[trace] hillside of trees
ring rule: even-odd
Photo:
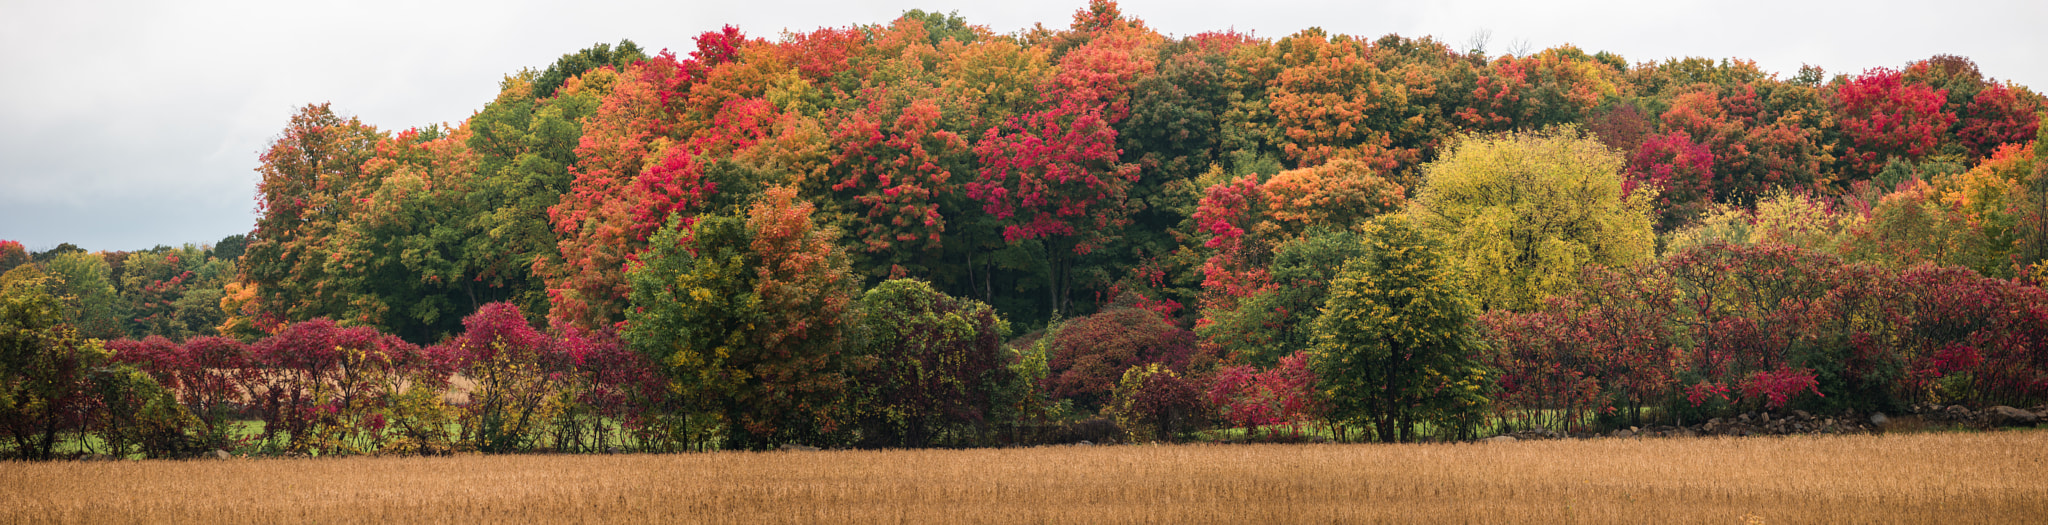
[[[952,15],[911,11],[895,21],[761,37],[730,26],[695,37],[693,50],[650,52],[632,41],[597,45],[504,77],[499,94],[462,123],[383,131],[321,103],[299,108],[261,158],[257,224],[213,245],[90,254],[69,246],[35,253],[1,240],[0,422],[9,456],[48,457],[72,434],[157,454],[251,442],[294,453],[759,448],[791,443],[918,447],[1033,442],[1102,416],[1136,439],[1177,439],[1192,430],[1326,423],[1381,441],[1466,438],[1513,428],[1573,429],[1695,419],[1755,410],[1874,411],[1925,403],[2032,406],[2048,395],[2048,164],[2034,160],[2048,99],[1949,55],[1859,72],[1767,72],[1740,58],[1636,61],[1562,45],[1516,57],[1395,35],[1370,38],[1307,29],[1275,40],[1222,31],[1169,38],[1105,0],[1094,0],[1066,25],[999,34]],[[231,437],[240,419],[264,420],[260,436]]]

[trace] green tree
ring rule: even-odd
[[[811,219],[812,205],[795,199],[794,189],[775,188],[752,207],[747,218],[713,215],[692,221],[677,218],[650,238],[650,248],[625,275],[632,288],[626,313],[625,342],[661,366],[678,401],[689,410],[722,418],[727,448],[759,448],[779,442],[828,438],[841,424],[838,408],[855,364],[850,352],[843,352],[855,285],[843,253],[833,244],[837,231],[816,229]]]
[[[861,374],[855,409],[861,416],[864,445],[918,447],[933,444],[974,444],[984,438],[995,413],[1000,389],[1012,383],[1014,375],[1007,366],[1009,356],[999,345],[1009,326],[986,303],[945,295],[923,281],[893,278],[865,292],[860,301],[863,354],[877,359],[876,366]]]
[[[407,130],[377,143],[378,155],[363,164],[363,177],[378,180],[356,211],[343,221],[331,244],[335,252],[324,269],[335,289],[348,299],[345,319],[419,342],[435,341],[456,333],[462,316],[507,295],[500,276],[478,269],[472,260],[510,255],[469,249],[469,242],[487,236],[475,217],[483,212],[470,205],[475,173],[475,156],[467,146],[468,128],[446,130],[431,126]]]
[[[749,329],[760,317],[759,300],[751,288],[743,222],[731,217],[712,216],[690,223],[679,218],[650,239],[654,248],[642,255],[640,263],[627,271],[627,279],[633,286],[623,339],[636,351],[648,357],[668,376],[671,395],[686,421],[698,416],[722,417],[722,407],[750,378],[742,369],[746,355],[758,353],[750,350]],[[704,443],[712,429],[697,427],[681,438],[692,443]]]
[[[630,40],[621,40],[617,46],[599,43],[574,53],[564,54],[553,64],[534,78],[532,89],[535,98],[552,98],[567,80],[577,77],[590,70],[609,66],[621,70],[632,63],[648,58],[644,51]]]
[[[1418,424],[1430,424],[1440,433],[1465,434],[1486,403],[1487,372],[1474,360],[1482,345],[1473,328],[1474,307],[1459,285],[1442,246],[1398,216],[1374,221],[1362,230],[1367,254],[1350,260],[1331,285],[1329,296],[1313,327],[1316,342],[1313,365],[1322,389],[1331,399],[1331,416],[1340,421],[1370,424],[1380,441],[1414,441]]]
[[[64,320],[85,337],[109,339],[124,335],[123,317],[128,313],[112,281],[110,267],[100,255],[81,252],[68,252],[57,256],[42,265],[54,280],[50,284],[52,293],[61,302]]]
[[[577,163],[576,149],[583,135],[583,120],[597,110],[602,94],[593,89],[556,90],[551,98],[535,96],[541,92],[524,74],[507,77],[501,84],[500,96],[467,122],[467,145],[475,154],[475,174],[469,181],[462,205],[467,223],[462,225],[462,267],[481,279],[464,286],[474,300],[487,302],[501,297],[517,304],[525,314],[536,318],[547,317],[549,306],[546,285],[533,269],[540,260],[559,265],[558,241],[547,212],[575,182],[569,167]],[[585,85],[584,77],[575,77],[577,86]]]
[[[77,415],[89,411],[92,405],[86,379],[96,368],[105,364],[111,356],[95,339],[86,338],[64,320],[64,305],[49,291],[56,285],[32,265],[22,265],[0,277],[0,431],[9,442],[0,446],[0,457],[52,460],[59,433],[77,425]]]
[[[1541,131],[1462,137],[1442,158],[1425,166],[1425,182],[1409,211],[1419,227],[1441,235],[1452,267],[1465,279],[1482,309],[1526,310],[1537,306],[1543,298],[1570,290],[1584,265],[1624,266],[1649,259],[1654,250],[1652,191],[1623,192],[1622,156],[1569,125]]]
[[[48,262],[61,255],[69,253],[85,253],[85,250],[71,243],[66,242],[48,250],[32,253],[31,258],[32,262],[41,263]]]
[[[233,234],[225,237],[208,249],[208,256],[230,262],[239,260],[245,251],[248,241],[246,234]]]
[[[1355,233],[1341,231],[1317,232],[1278,246],[1268,269],[1271,285],[1237,301],[1232,309],[1206,313],[1208,322],[1197,327],[1196,331],[1204,340],[1233,352],[1237,360],[1259,366],[1272,366],[1282,357],[1307,349],[1313,344],[1312,322],[1324,304],[1330,285],[1348,260],[1364,254],[1363,246]]]
[[[962,44],[973,44],[980,36],[973,26],[968,25],[964,18],[960,17],[956,10],[943,14],[936,12],[926,12],[917,8],[903,12],[902,17],[922,24],[926,32],[929,44],[937,46],[948,40],[957,41]]]

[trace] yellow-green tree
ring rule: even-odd
[[[122,317],[126,314],[113,281],[110,267],[99,253],[69,252],[57,256],[41,265],[51,278],[50,287],[52,294],[60,301],[65,322],[85,337],[109,339],[123,335]]]
[[[794,189],[778,187],[767,190],[743,218],[721,215],[673,220],[650,240],[651,247],[625,274],[632,287],[623,335],[626,342],[669,375],[671,391],[689,411],[723,418],[725,447],[760,448],[783,442],[831,439],[845,422],[838,408],[847,390],[848,377],[866,363],[845,350],[857,284],[836,241],[838,231],[816,227],[811,203],[797,199]]]
[[[999,345],[1009,326],[990,306],[974,300],[949,296],[922,281],[893,278],[865,292],[858,303],[863,355],[876,360],[876,365],[854,378],[859,383],[853,390],[864,445],[913,447],[975,443],[987,438],[987,430],[1000,405],[1002,388],[1015,380],[1007,364],[1010,356]]]
[[[1539,131],[1461,137],[1441,159],[1424,166],[1424,184],[1409,211],[1419,227],[1441,235],[1451,265],[1466,281],[1482,309],[1526,310],[1537,306],[1544,297],[1571,290],[1581,269],[1588,264],[1623,266],[1649,259],[1654,249],[1652,204],[1656,191],[1640,187],[1631,193],[1623,189],[1622,156],[1573,126],[1563,126]]]
[[[1475,360],[1481,344],[1473,329],[1474,309],[1452,270],[1441,246],[1402,217],[1387,217],[1364,226],[1365,255],[1350,259],[1331,285],[1329,296],[1313,327],[1315,343],[1312,363],[1322,390],[1330,399],[1331,417],[1337,421],[1369,424],[1381,441],[1413,441],[1418,423],[1429,423],[1441,433],[1465,434],[1486,403],[1487,372]]]

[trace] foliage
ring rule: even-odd
[[[1008,326],[988,305],[944,295],[919,280],[889,280],[867,291],[861,298],[861,332],[866,345],[862,353],[877,359],[873,367],[858,377],[862,391],[856,399],[863,414],[863,442],[874,445],[914,447],[945,443],[972,444],[983,440],[995,414],[1000,389],[1013,380],[1006,353],[999,346]]]
[[[0,240],[0,272],[5,272],[23,264],[30,263],[30,256],[21,243],[17,241],[7,240]]]
[[[1865,228],[1869,218],[1865,215],[1821,196],[1799,192],[1780,190],[1767,194],[1757,203],[1750,235],[1746,242],[1753,244],[1769,242],[1802,247],[1816,251],[1840,256],[1850,253],[1855,246],[1856,233]]]
[[[375,145],[383,133],[353,118],[343,119],[324,103],[301,108],[261,159],[257,223],[250,235],[241,280],[253,284],[264,314],[282,320],[300,320],[321,317],[355,319],[345,290],[331,286],[328,265],[344,240],[342,225],[375,189],[377,179],[362,177],[362,166],[375,154]]]
[[[2029,234],[2042,231],[2045,224],[2040,210],[2048,196],[2044,191],[2034,145],[2009,144],[1999,148],[1976,166],[1963,173],[1938,175],[1928,182],[1930,187],[1922,191],[1934,191],[1942,210],[1936,210],[1953,231],[1950,235],[1964,237],[1956,241],[1978,245],[1975,250],[1949,257],[1921,259],[1945,264],[1966,266],[1984,275],[2002,277],[2022,275],[2036,256],[2029,255],[2030,246],[2038,246]],[[1881,218],[1894,218],[1892,207],[1881,201],[1874,213]],[[1884,225],[1876,225],[1869,234],[1881,237],[1892,237]]]
[[[1074,286],[1074,256],[1084,256],[1100,248],[1129,222],[1129,190],[1139,178],[1140,165],[1123,162],[1114,126],[1129,116],[1131,86],[1139,76],[1153,72],[1157,36],[1137,24],[1125,24],[1111,3],[1101,2],[1076,14],[1075,32],[1061,36],[1055,46],[1074,45],[1058,57],[1058,67],[1040,86],[1039,109],[1022,113],[984,132],[973,149],[980,166],[976,180],[965,185],[966,197],[983,202],[982,210],[1000,225],[1004,240],[1011,245],[1040,238],[1045,241],[1049,280],[1048,293],[1050,311],[1064,311]]]
[[[1200,364],[1196,354],[1194,334],[1171,324],[1154,312],[1127,308],[1110,310],[1066,321],[1057,333],[1050,335],[1048,375],[1042,380],[1043,388],[1057,398],[1073,399],[1077,409],[1094,411],[1106,406],[1125,372],[1134,368],[1156,363],[1181,373],[1190,372],[1190,366]]]
[[[1318,378],[1310,366],[1313,354],[1305,350],[1280,358],[1274,366],[1263,371],[1246,364],[1219,368],[1213,377],[1206,393],[1208,403],[1219,411],[1221,416],[1233,426],[1253,431],[1265,426],[1286,425],[1298,435],[1303,424],[1324,419],[1328,402],[1317,388]]]
[[[1934,153],[1940,138],[1956,121],[1955,115],[1943,109],[1946,92],[1920,84],[1906,84],[1900,71],[1887,68],[1874,68],[1837,86],[1834,95],[1834,103],[1842,130],[1847,140],[1841,159],[1845,169],[1856,178],[1867,178],[1875,175],[1893,158],[1913,161]]]
[[[1348,260],[1366,254],[1358,235],[1345,231],[1318,233],[1283,244],[1275,250],[1267,275],[1268,285],[1237,299],[1233,308],[1205,311],[1202,324],[1195,328],[1206,344],[1226,350],[1231,361],[1259,366],[1271,366],[1287,356],[1313,346],[1312,321],[1324,305],[1330,285]]]
[[[57,313],[36,344],[70,356],[105,338],[105,357],[48,387],[80,406],[49,428],[94,452],[188,455],[196,446],[294,454],[750,449],[779,445],[947,446],[1073,439],[1077,416],[1105,414],[1146,435],[1167,438],[1212,415],[1242,427],[1366,421],[1387,441],[1465,435],[1496,390],[1495,423],[1567,430],[1760,409],[1890,410],[1912,402],[2025,403],[2041,399],[2035,297],[2048,272],[2048,163],[2036,162],[2044,97],[1949,55],[1832,79],[1811,65],[1784,79],[1746,60],[1691,57],[1639,63],[1573,48],[1458,51],[1431,38],[1345,36],[1313,28],[1275,39],[1224,30],[1169,38],[1105,0],[1075,10],[1071,23],[1001,35],[956,16],[913,10],[892,21],[752,37],[730,26],[696,35],[687,54],[602,43],[503,77],[491,101],[464,122],[384,132],[323,104],[299,107],[260,158],[256,228],[215,244],[92,253],[67,243],[39,252],[0,240],[0,282],[35,282]],[[1429,294],[1470,294],[1469,308],[1428,308],[1440,323],[1401,324],[1355,313],[1437,281]],[[1418,354],[1356,336],[1401,332]],[[1007,319],[1036,335],[999,349]],[[234,417],[266,420],[264,435],[240,436]],[[7,449],[24,456],[50,453],[31,438]],[[1331,364],[1332,347],[1360,356],[1349,369]],[[1473,321],[1492,348],[1473,346],[1464,320]],[[1414,257],[1429,265],[1362,273]]]
[[[2040,119],[2036,114],[2041,109],[2043,101],[2039,95],[2020,87],[1985,78],[1977,65],[1966,57],[1942,54],[1908,64],[1900,74],[1903,82],[1924,86],[1945,94],[1942,110],[1955,115],[1954,125],[1948,130],[1954,140],[1944,140],[1941,149],[1943,153],[1954,153],[1960,150],[1972,162],[1989,156],[1998,147],[2005,144],[2021,144],[2034,137]]]
[[[218,305],[223,296],[221,291],[237,271],[233,262],[207,256],[207,252],[192,244],[179,248],[160,247],[153,250],[128,254],[121,265],[118,287],[122,295],[122,303],[128,314],[126,335],[133,337],[160,335],[178,339],[215,334],[224,317]]]
[[[1396,210],[1406,203],[1404,187],[1390,181],[1358,161],[1340,158],[1312,168],[1284,171],[1273,176],[1262,184],[1266,215],[1291,237],[1316,226],[1338,229],[1348,228],[1375,216]]]
[[[1661,261],[1627,269],[1589,269],[1580,292],[1551,300],[1543,312],[1491,312],[1482,318],[1483,334],[1499,350],[1492,363],[1502,369],[1500,401],[1509,421],[1573,431],[1590,415],[1607,415],[1624,408],[1633,424],[1640,424],[1642,408],[1665,404],[1667,415],[1698,419],[1748,409],[1895,410],[1910,403],[1933,402],[2028,404],[2043,398],[2040,316],[2045,297],[2039,289],[2003,279],[1981,277],[1963,268],[1923,265],[1902,269],[1854,262],[1776,242],[1749,245],[1712,243],[1684,249]]]
[[[819,439],[838,431],[844,417],[837,408],[846,391],[847,376],[859,365],[843,347],[854,287],[843,255],[833,243],[835,231],[816,229],[810,218],[814,206],[794,199],[794,190],[778,187],[756,202],[745,221],[732,217],[709,217],[683,229],[677,222],[657,233],[647,254],[626,274],[635,287],[623,337],[633,348],[661,366],[682,406],[725,418],[727,446],[751,448],[800,439]]]
[[[509,452],[529,449],[533,445],[534,429],[557,417],[571,397],[563,384],[563,372],[570,367],[567,358],[548,337],[533,329],[517,307],[506,303],[491,303],[463,320],[465,332],[434,350],[456,370],[476,384],[460,417],[463,441],[483,452]]]
[[[907,100],[876,100],[847,118],[833,134],[835,178],[842,178],[831,186],[834,191],[850,193],[856,212],[865,219],[859,233],[863,251],[904,254],[929,253],[941,246],[942,233],[947,231],[947,212],[958,213],[949,202],[961,189],[957,177],[963,179],[972,152],[963,134],[945,128],[945,108],[932,99]]]
[[[1715,87],[1701,85],[1675,96],[1661,117],[1666,133],[1683,133],[1712,153],[1709,197],[1725,203],[1747,204],[1773,188],[1803,188],[1829,181],[1820,168],[1829,158],[1821,146],[1822,128],[1826,123],[1818,94],[1810,88],[1752,80],[1743,84]]]
[[[76,329],[64,324],[62,306],[50,292],[49,277],[21,271],[34,266],[23,265],[9,271],[0,292],[0,426],[7,433],[6,455],[11,458],[53,460],[60,433],[84,426],[83,415],[89,412],[93,403],[86,377],[108,359],[108,353],[97,341],[81,337]]]
[[[1391,170],[1415,160],[1417,152],[1394,146],[1387,130],[1397,127],[1406,105],[1405,94],[1400,85],[1385,78],[1370,56],[1371,42],[1346,35],[1331,36],[1319,29],[1308,29],[1274,43],[1281,67],[1271,86],[1269,106],[1284,140],[1279,144],[1283,153],[1299,167],[1317,166],[1336,158],[1355,158],[1375,170]]]
[[[1321,388],[1330,400],[1330,415],[1334,420],[1370,425],[1380,441],[1414,441],[1419,424],[1428,424],[1448,434],[1465,434],[1486,402],[1487,372],[1474,360],[1483,346],[1472,330],[1474,311],[1439,243],[1397,216],[1372,222],[1362,232],[1367,254],[1350,260],[1332,283],[1328,299],[1314,325],[1315,347],[1313,368]]]
[[[1715,174],[1712,170],[1715,156],[1706,146],[1693,142],[1684,131],[1647,137],[1629,158],[1624,194],[1631,194],[1638,188],[1655,191],[1658,197],[1655,206],[1660,230],[1667,230],[1704,215],[1705,209],[1713,202]]]
[[[1044,237],[1081,237],[1073,241],[1074,251],[1084,254],[1098,246],[1085,232],[1121,225],[1121,207],[1126,189],[1137,177],[1137,166],[1118,163],[1114,132],[1100,107],[1083,106],[1086,100],[1063,99],[1055,109],[1023,115],[1001,131],[992,127],[975,148],[983,167],[979,181],[967,185],[968,196],[986,202],[984,209],[998,220],[1009,220],[1003,235],[1011,242]]]
[[[691,215],[705,205],[718,186],[705,178],[704,165],[696,158],[708,149],[730,150],[754,142],[766,133],[763,122],[774,122],[775,108],[759,99],[725,99],[707,90],[701,99],[690,92],[706,79],[707,69],[734,61],[747,38],[729,25],[722,31],[706,32],[697,38],[698,50],[682,61],[667,52],[604,77],[609,87],[597,108],[582,121],[582,137],[575,150],[574,182],[561,193],[559,202],[547,208],[560,256],[534,260],[534,270],[547,281],[551,318],[586,329],[608,328],[622,319],[630,287],[619,270],[649,245],[649,238],[676,214]],[[731,116],[712,122],[684,118],[688,104],[713,104],[714,109],[732,109]],[[693,136],[699,127],[709,128],[701,138]]]
[[[2039,288],[2001,279],[1987,278],[1959,268],[1922,265],[1900,273],[1897,279],[1911,293],[1913,317],[1905,332],[1898,358],[1906,361],[1907,371],[1901,389],[1902,399],[1947,402],[1963,401],[1979,405],[2003,404],[2027,406],[2048,398],[2048,309],[2048,295]]]
[[[1991,84],[1974,96],[1970,103],[1961,110],[1956,124],[1958,136],[1973,158],[1991,157],[2000,146],[2023,144],[2035,138],[2040,128],[2040,117],[2038,112],[2044,109],[2041,97],[2018,87],[2004,84]]]
[[[257,360],[269,368],[260,385],[250,391],[264,426],[261,442],[284,453],[313,455],[358,454],[381,450],[396,440],[409,440],[415,449],[446,446],[444,430],[430,414],[408,413],[414,410],[431,410],[450,372],[415,345],[368,327],[345,328],[323,318],[289,325],[274,336],[258,342],[251,349]],[[390,428],[393,420],[424,423],[418,428]]]
[[[648,58],[644,51],[630,40],[621,40],[616,46],[600,43],[574,53],[563,55],[536,78],[533,83],[534,98],[549,98],[557,95],[557,90],[569,80],[578,77],[589,70],[605,67],[623,69],[631,64]]]
[[[524,75],[508,77],[502,84],[499,96],[466,122],[466,147],[474,156],[474,175],[465,183],[463,203],[439,201],[440,205],[458,205],[468,223],[443,224],[444,228],[462,233],[461,257],[454,262],[461,272],[475,275],[459,283],[465,295],[482,294],[482,300],[510,300],[531,316],[549,312],[545,281],[534,270],[558,263],[557,239],[548,213],[575,180],[569,169],[577,163],[576,149],[583,135],[583,121],[597,110],[602,91],[624,66],[619,64],[611,69],[598,69],[564,79],[569,88],[548,99],[534,96],[538,88]],[[602,45],[577,55],[604,54]]]
[[[1201,390],[1195,383],[1174,370],[1159,363],[1148,363],[1141,366],[1134,366],[1123,373],[1104,411],[1112,414],[1133,440],[1148,439],[1171,442],[1176,435],[1199,427],[1207,417],[1208,406]]]
[[[1570,126],[1543,131],[1464,137],[1440,159],[1424,167],[1425,181],[1409,212],[1419,227],[1442,237],[1445,247],[1442,255],[1467,284],[1482,309],[1528,310],[1538,305],[1543,298],[1570,290],[1580,268],[1588,264],[1625,265],[1645,261],[1654,249],[1651,208],[1656,193],[1642,188],[1624,193],[1620,156]]]
[[[1710,244],[1675,254],[1662,263],[1679,292],[1681,322],[1686,322],[1692,347],[1686,352],[1681,375],[1690,405],[1697,408],[1708,402],[1702,393],[1712,389],[1721,401],[1768,408],[1782,406],[1791,396],[1805,390],[1824,397],[1833,392],[1843,401],[1870,403],[1859,408],[1894,409],[1891,400],[1867,394],[1882,387],[1884,377],[1896,370],[1896,364],[1869,350],[1868,342],[1885,338],[1886,325],[1877,322],[1892,314],[1885,311],[1895,291],[1867,265],[1844,265],[1837,258],[1775,242],[1748,246]],[[1831,376],[1824,390],[1813,383],[1815,373]],[[1739,389],[1740,399],[1726,398],[1726,393]]]
[[[218,333],[246,342],[254,340],[268,333],[273,333],[281,327],[272,319],[260,313],[260,305],[254,284],[239,282],[232,282],[223,286],[221,298],[218,303],[223,320],[217,328]]]
[[[1945,202],[1939,189],[1925,182],[1916,180],[1903,184],[1898,191],[1885,195],[1870,209],[1868,221],[1856,233],[1858,244],[1853,256],[1900,268],[1927,262],[1963,266],[1982,272],[2006,273],[2009,264],[1993,252],[1993,244],[1985,235],[1986,231],[1971,222],[1958,202]]]
[[[52,293],[65,303],[65,322],[81,332],[82,336],[103,339],[118,337],[124,332],[123,318],[129,314],[129,310],[118,295],[110,267],[100,255],[80,252],[72,252],[59,255],[40,265],[52,278]]]
[[[194,420],[176,400],[170,391],[143,372],[126,366],[92,368],[83,386],[89,389],[95,402],[93,409],[82,412],[85,422],[80,437],[90,436],[99,440],[106,453],[115,457],[127,457],[136,452],[147,458],[181,458],[195,456],[199,452],[184,431]]]
[[[115,361],[127,363],[146,373],[175,396],[186,412],[196,417],[195,440],[204,449],[234,449],[241,444],[233,432],[237,420],[244,415],[245,393],[260,384],[262,375],[247,345],[235,340],[214,336],[194,337],[180,344],[158,336],[150,336],[141,340],[125,339],[105,343]]]
[[[1376,175],[1359,162],[1341,158],[1317,167],[1280,172],[1261,185],[1251,174],[1209,187],[1192,216],[1199,233],[1209,235],[1204,247],[1213,249],[1201,269],[1204,277],[1203,320],[1197,324],[1207,344],[1227,348],[1257,364],[1268,365],[1281,356],[1306,347],[1305,324],[1292,318],[1320,307],[1324,287],[1346,256],[1347,243],[1356,244],[1340,231],[1392,210],[1405,202],[1401,188]]]

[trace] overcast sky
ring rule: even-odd
[[[90,250],[137,250],[160,244],[209,243],[253,227],[257,159],[297,107],[320,101],[386,130],[462,121],[494,97],[500,78],[523,67],[544,68],[561,55],[598,43],[632,39],[646,49],[689,50],[693,35],[730,23],[755,36],[892,20],[904,10],[955,11],[969,22],[1005,34],[1039,23],[1062,28],[1086,1],[1034,2],[768,0],[635,2],[421,1],[292,2],[284,0],[143,2],[0,0],[0,185],[0,239],[18,240],[37,251],[68,241]],[[1987,75],[2040,89],[2048,84],[2048,2],[2031,0],[1925,2],[1679,1],[1522,1],[1506,0],[1366,2],[1273,0],[1127,0],[1122,9],[1169,36],[1229,28],[1277,38],[1311,26],[1353,35],[1431,35],[1456,45],[1487,31],[1495,54],[1525,42],[1531,50],[1571,43],[1589,51],[1613,51],[1634,62],[1686,56],[1751,58],[1766,70],[1789,76],[1804,62],[1838,73],[1891,66],[1943,53],[1971,57]]]

